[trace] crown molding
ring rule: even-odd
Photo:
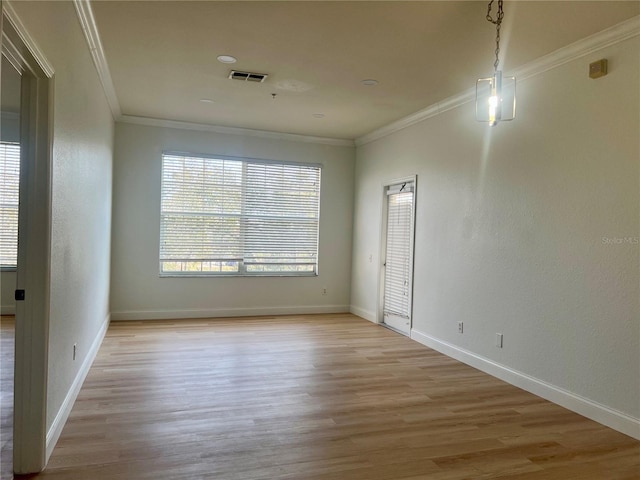
[[[10,23],[41,69],[46,77],[51,78],[55,72],[52,66],[47,60],[44,54],[35,41],[28,32],[24,25],[14,10],[13,6],[9,0],[4,0],[2,3],[2,12],[4,16]],[[13,45],[10,39],[3,32],[3,36],[7,43]],[[12,54],[17,54],[21,57],[22,54],[14,47]]]
[[[568,45],[515,69],[507,74],[517,77],[519,81],[533,77],[604,48],[611,46],[640,34],[640,15],[638,15],[607,29]],[[475,96],[475,87],[445,99],[413,114],[402,118],[356,139],[355,146],[361,146],[379,139],[474,100]]]
[[[520,79],[526,79],[540,74],[610,46],[621,42],[640,34],[640,14],[627,20],[595,34],[577,41],[551,53],[526,64],[512,71],[510,75],[516,76]]]
[[[72,0],[95,66],[99,77],[102,84],[105,95],[115,121],[119,119],[121,115],[121,110],[103,48],[91,6],[90,0]]]
[[[310,136],[261,130],[248,129],[236,127],[230,127],[196,123],[177,121],[145,117],[126,115],[121,115],[117,120],[118,122],[148,126],[177,129],[208,132],[256,137],[267,139],[319,144],[344,147],[355,147],[354,140],[324,137]]]

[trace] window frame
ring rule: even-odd
[[[219,155],[207,153],[199,153],[171,150],[163,150],[161,154],[161,173],[159,221],[160,228],[158,257],[159,277],[164,278],[226,278],[249,277],[257,278],[264,277],[317,277],[319,273],[320,229],[322,186],[322,170],[324,166],[322,163],[278,160],[239,156]],[[313,271],[300,271],[286,272],[282,271],[248,272],[244,261],[246,256],[244,236],[246,232],[244,227],[240,226],[241,242],[241,254],[238,260],[238,270],[226,272],[222,271],[163,271],[163,262],[169,262],[161,259],[163,236],[163,204],[165,187],[164,168],[165,156],[174,156],[240,162],[242,166],[241,186],[242,194],[241,206],[242,210],[238,217],[241,223],[249,216],[245,214],[247,174],[247,164],[260,164],[315,168],[318,176],[317,201],[315,252],[315,260]],[[205,262],[208,260],[193,260],[197,262]]]

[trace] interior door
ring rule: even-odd
[[[415,181],[408,181],[389,186],[386,190],[386,248],[384,270],[383,319],[384,324],[406,335],[410,335],[411,326],[413,262],[413,245],[415,186]]]

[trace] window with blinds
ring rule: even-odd
[[[319,165],[284,163],[247,159],[168,153],[164,153],[162,159],[160,256],[160,275],[216,276],[221,275],[317,275],[320,189],[321,170]]]
[[[17,264],[18,217],[19,203],[20,152],[20,145],[16,143],[0,142],[0,268],[16,269]]]

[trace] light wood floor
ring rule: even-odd
[[[13,418],[13,395],[15,328],[15,320],[13,316],[0,316],[0,479],[11,479],[12,465]]]
[[[75,480],[129,479],[312,480],[397,480],[512,479],[607,480],[640,478],[640,442],[632,439],[482,373],[386,329],[346,314],[217,320],[112,323],[46,471],[36,478]]]

